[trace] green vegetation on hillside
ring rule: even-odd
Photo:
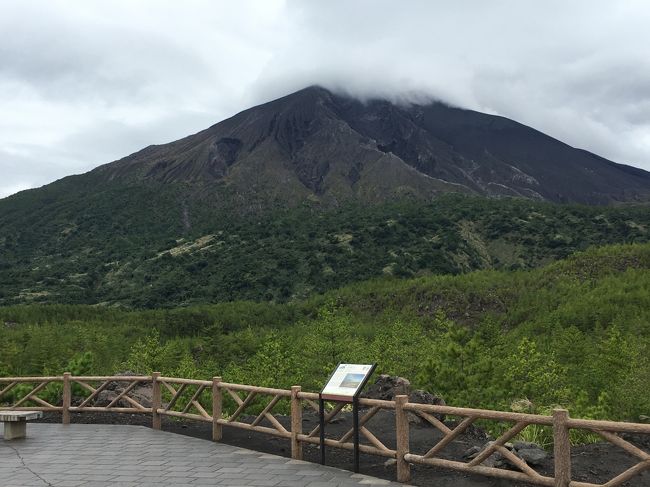
[[[99,189],[90,188],[80,197],[73,177],[35,191],[28,191],[0,201],[0,305],[39,303],[74,304],[114,304],[132,308],[172,307],[240,300],[291,302],[356,282],[384,276],[411,277],[435,274],[459,274],[479,269],[515,270],[538,267],[593,245],[650,241],[650,212],[647,207],[594,207],[558,205],[521,200],[493,200],[449,195],[428,203],[400,203],[371,206],[347,206],[328,211],[309,207],[241,212],[242,208],[223,209],[209,194],[192,195],[179,185],[103,186]]]
[[[236,302],[174,309],[130,311],[97,306],[47,305],[12,306],[0,308],[0,375],[31,375],[60,373],[67,369],[77,373],[112,373],[125,368],[140,372],[159,370],[168,375],[208,378],[219,374],[229,381],[286,388],[298,383],[308,390],[317,390],[338,361],[379,362],[379,373],[401,374],[423,388],[440,393],[449,404],[504,409],[516,404],[519,410],[544,411],[555,405],[568,406],[574,416],[633,420],[650,412],[650,243],[596,248],[535,270],[482,271],[453,276],[425,276],[401,280],[389,278],[366,281],[300,301],[283,304]]]

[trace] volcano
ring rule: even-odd
[[[314,86],[242,112],[203,131],[168,144],[151,146],[120,160],[97,168],[90,173],[101,181],[187,183],[204,193],[235,194],[242,200],[270,201],[291,205],[306,201],[316,201],[328,206],[352,200],[369,203],[407,198],[430,199],[443,192],[461,192],[495,197],[508,196],[560,202],[602,204],[650,200],[650,172],[613,162],[581,149],[577,149],[524,125],[506,118],[454,107],[438,102],[402,105],[385,100],[361,101]]]

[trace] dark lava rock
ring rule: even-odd
[[[446,405],[443,398],[422,390],[411,390],[410,380],[402,377],[383,374],[378,377],[374,384],[369,387],[362,397],[367,398],[385,400],[394,400],[395,396],[400,395],[408,395],[409,402],[421,404]],[[413,412],[408,412],[409,423],[428,423],[426,420]],[[445,421],[445,414],[433,414],[439,421]]]
[[[530,449],[538,449],[541,447],[537,444],[532,442],[520,441],[515,441],[513,444],[513,449],[515,450]]]
[[[97,396],[94,403],[95,406],[106,406],[118,397],[131,383],[127,381],[123,382],[111,381]],[[149,381],[137,385],[126,394],[144,407],[151,407],[153,394],[153,384]],[[122,398],[113,406],[118,407],[134,407],[127,399]],[[126,371],[115,374],[117,376],[137,376],[142,374],[137,374],[131,371]]]
[[[409,395],[411,391],[410,388],[410,380],[396,376],[390,376],[386,374],[381,374],[374,384],[368,387],[368,389],[361,396],[365,398],[384,400],[394,400],[396,395]]]
[[[546,451],[538,447],[539,448],[529,448],[516,450],[516,454],[530,465],[536,466],[542,464],[549,457]]]
[[[421,404],[428,404],[435,405],[446,406],[446,403],[443,398],[425,391],[421,390],[414,390],[409,395],[409,402]],[[434,413],[433,416],[440,421],[445,421],[446,417],[443,413]],[[418,416],[418,421],[426,421],[424,420]]]

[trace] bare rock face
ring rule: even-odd
[[[210,147],[208,155],[208,163],[207,170],[210,175],[218,179],[226,175],[229,167],[235,163],[242,147],[242,141],[235,138],[224,137],[213,143]]]
[[[94,406],[106,407],[130,386],[130,382],[121,382],[113,381],[108,384],[106,388],[100,392],[95,400]],[[150,381],[145,383],[140,383],[130,390],[126,395],[145,407],[151,407],[153,394],[153,386]],[[116,407],[134,407],[132,404],[122,397],[112,406]],[[116,376],[134,376],[141,375],[130,371],[125,371],[116,374]]]

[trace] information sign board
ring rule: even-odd
[[[346,401],[352,401],[353,399],[365,384],[374,369],[374,365],[360,364],[339,364],[334,372],[321,392],[322,399]]]
[[[329,379],[319,395],[319,410],[321,463],[325,466],[325,401],[351,402],[353,407],[353,429],[354,473],[359,473],[359,396],[366,383],[376,368],[376,364],[369,365],[363,364],[339,364]]]

